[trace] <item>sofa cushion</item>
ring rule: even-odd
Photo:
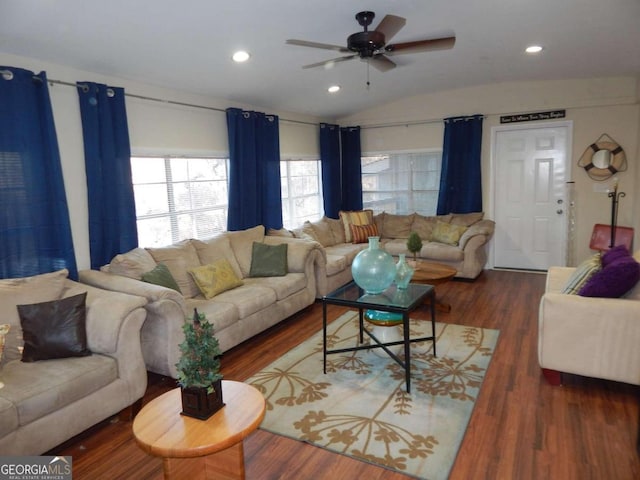
[[[415,214],[411,227],[411,231],[417,233],[419,237],[423,240],[428,241],[431,237],[432,232],[438,220],[438,216],[424,216],[419,214]]]
[[[19,425],[17,409],[13,403],[6,399],[0,396],[0,439],[18,429]],[[0,394],[1,396],[1,389]]]
[[[363,249],[367,248],[367,244],[363,244],[343,243],[344,244],[339,244],[332,247],[328,247],[326,250],[327,258],[330,256],[340,256],[344,258],[347,268],[351,265],[356,255]]]
[[[240,268],[241,272],[243,278],[249,277],[250,273],[253,247],[253,242],[263,242],[265,230],[263,225],[258,225],[258,226],[244,230],[227,232],[226,235],[229,240],[230,244]]]
[[[307,280],[304,273],[288,273],[288,275],[276,277],[259,277],[247,279],[246,284],[253,287],[255,285],[270,288],[275,292],[277,300],[282,300],[287,298],[293,294],[306,288]]]
[[[592,297],[617,298],[623,296],[635,286],[640,279],[640,265],[632,256],[628,255],[616,259],[594,274],[578,292],[579,296]]]
[[[204,314],[209,321],[214,325],[214,332],[221,330],[237,322],[239,318],[239,311],[233,303],[223,301],[219,301],[220,295],[213,298],[215,299],[207,300],[202,297],[196,297],[185,301],[186,306],[188,311],[192,311],[195,307],[200,314]]]
[[[386,214],[384,218],[383,227],[381,234],[382,238],[404,239],[408,238],[412,230],[412,225],[414,220],[415,214],[404,215],[390,214]]]
[[[442,243],[449,245],[457,246],[461,237],[467,229],[468,227],[446,223],[441,221],[437,221],[430,238],[430,241]]]
[[[230,243],[228,234],[222,234],[218,236],[203,240],[193,239],[192,242],[196,250],[201,265],[206,265],[211,264],[218,260],[223,258],[227,260],[238,277],[242,277],[242,271]]]
[[[601,253],[597,253],[590,256],[581,263],[572,273],[566,282],[561,292],[564,294],[577,294],[578,292],[595,273],[601,269]]]
[[[237,287],[242,285],[243,281],[237,276],[227,258],[221,258],[212,263],[191,269],[188,271],[194,280],[200,291],[206,299],[210,299],[223,292]]]
[[[108,266],[108,272],[110,273],[140,280],[143,274],[150,271],[156,266],[156,262],[149,252],[143,248],[134,248],[128,252],[115,255]]]
[[[64,269],[58,271],[29,277],[0,280],[0,312],[2,312],[2,322],[12,326],[5,339],[4,355],[2,361],[7,362],[21,358],[23,345],[22,330],[16,305],[21,304],[27,304],[55,300],[61,297],[69,270]]]
[[[277,236],[289,238],[293,238],[295,237],[292,231],[284,228],[278,229],[269,228],[268,230],[267,228],[267,236]]]
[[[618,259],[624,257],[630,256],[628,249],[623,245],[618,245],[602,253],[601,262],[603,268]]]
[[[269,245],[259,242],[253,242],[252,255],[250,273],[249,277],[274,277],[283,276],[288,273],[288,265],[287,261],[288,247],[286,243],[275,245]]]
[[[349,243],[352,241],[350,228],[349,227],[350,224],[361,225],[368,225],[373,223],[373,210],[367,209],[368,210],[350,211],[340,211],[339,214],[341,220],[343,224],[343,228],[345,233],[345,242]]]
[[[147,249],[153,258],[158,263],[164,263],[168,268],[178,285],[183,296],[187,298],[192,298],[200,293],[194,281],[188,273],[189,269],[200,266],[200,261],[194,245],[190,240],[184,240],[166,247],[152,248]]]
[[[436,262],[440,261],[455,262],[459,262],[464,260],[465,255],[463,250],[456,246],[446,244],[437,242],[426,242],[420,252],[419,257]]]
[[[19,425],[25,425],[46,415],[69,405],[77,400],[81,399],[118,379],[118,371],[116,359],[108,356],[95,354],[90,356],[59,359],[28,363],[13,361],[4,366],[2,373],[5,385],[0,391],[0,396],[13,404],[17,410]]]
[[[379,235],[377,225],[374,223],[369,225],[360,225],[350,224],[349,226],[351,234],[352,239],[352,243],[356,244],[359,243],[368,243],[368,237],[378,237]]]
[[[462,213],[464,214],[452,213],[451,216],[450,223],[454,225],[459,225],[468,227],[484,218],[484,212],[474,212],[472,213]]]
[[[330,218],[325,216],[322,220],[328,224],[331,230],[332,236],[333,234],[334,244],[345,243],[346,239],[344,227],[342,219],[338,219]]]
[[[150,271],[142,274],[141,279],[144,282],[161,286],[172,289],[180,293],[180,288],[168,268],[164,263],[159,263]]]
[[[277,299],[275,291],[268,287],[261,285],[254,284],[250,285],[246,284],[240,287],[230,290],[224,292],[215,297],[213,301],[232,303],[237,310],[240,319],[245,318],[253,314],[270,306],[275,303]]]
[[[343,255],[337,255],[327,254],[326,259],[326,272],[327,276],[331,276],[341,272],[346,269],[348,265],[347,258]]]
[[[22,357],[22,362],[30,362],[60,358],[77,357],[90,355],[91,351],[87,348],[86,323],[86,292],[80,294],[53,301],[17,306],[23,332],[24,346]]]

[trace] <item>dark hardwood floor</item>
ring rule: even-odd
[[[539,300],[544,288],[545,277],[541,274],[487,270],[474,282],[454,281],[438,287],[438,295],[453,307],[450,313],[438,313],[437,321],[499,329],[499,342],[450,476],[451,480],[488,479],[590,479],[623,480],[640,479],[640,453],[636,450],[639,421],[640,388],[630,385],[569,375],[564,375],[564,386],[552,387],[542,378],[537,362],[537,320]],[[245,441],[246,474],[249,479],[365,479],[406,480],[411,478],[305,444],[259,430]],[[136,445],[131,432],[131,422],[114,418],[95,427],[49,453],[73,456],[73,479],[162,479],[162,460],[144,454]],[[225,379],[244,380],[321,328],[322,305],[317,303],[302,312],[225,354],[222,361]],[[172,380],[150,374],[145,402],[175,386]],[[329,309],[331,318],[337,318],[343,309],[336,307]],[[428,318],[427,308],[420,308],[415,317]]]

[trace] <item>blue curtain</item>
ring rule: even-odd
[[[353,127],[344,127],[340,128],[341,138],[342,172],[342,210],[361,210],[363,206],[362,187],[361,153],[360,132],[360,126]]]
[[[0,66],[0,278],[12,278],[29,276],[67,268],[71,279],[77,279],[77,269],[59,151],[45,71],[36,75],[28,70]]]
[[[437,210],[437,214],[482,212],[481,163],[482,129],[483,115],[477,115],[464,117],[452,117],[444,120],[445,124],[441,176]]]
[[[267,228],[281,229],[283,224],[282,215],[279,139],[279,121],[277,116],[234,108],[228,108],[226,112],[228,130],[230,162],[229,181],[228,231],[241,230],[263,224]]]
[[[125,89],[87,82],[79,82],[77,87],[79,98],[83,133],[88,200],[91,269],[96,269],[108,263],[116,254],[128,251],[138,246],[135,204],[131,173],[129,137],[125,104]]]
[[[341,182],[340,141],[340,127],[336,125],[320,123],[320,152],[322,179],[322,185],[324,209],[324,214],[328,217],[338,219],[342,201]]]

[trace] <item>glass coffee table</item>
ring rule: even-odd
[[[436,317],[435,298],[435,291],[433,286],[429,285],[411,284],[404,290],[397,289],[395,284],[380,294],[376,295],[367,294],[352,281],[346,285],[330,293],[322,298],[323,312],[323,370],[326,375],[326,365],[327,355],[332,354],[362,350],[381,348],[405,370],[405,377],[406,391],[410,394],[410,344],[416,342],[433,341],[433,355],[436,356],[435,321]],[[352,347],[333,350],[327,350],[327,305],[338,305],[359,310],[359,345]],[[364,316],[366,310],[396,314],[403,331],[402,339],[398,341],[382,342],[369,330],[364,325]],[[423,303],[427,298],[430,299],[430,306],[432,330],[431,337],[410,338],[410,321],[409,314]],[[397,345],[402,345],[404,349],[403,359],[388,348]],[[363,344],[365,332],[373,341],[368,345]]]

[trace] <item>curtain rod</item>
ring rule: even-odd
[[[157,102],[165,104],[210,110],[225,113],[227,113],[225,109],[189,103],[170,100],[128,93],[125,90],[125,97],[129,97],[144,100]],[[316,123],[298,120],[284,118],[280,118],[281,121],[314,126],[318,126],[320,122]],[[46,79],[51,84],[55,84],[76,87],[79,86],[75,83],[52,79]]]

